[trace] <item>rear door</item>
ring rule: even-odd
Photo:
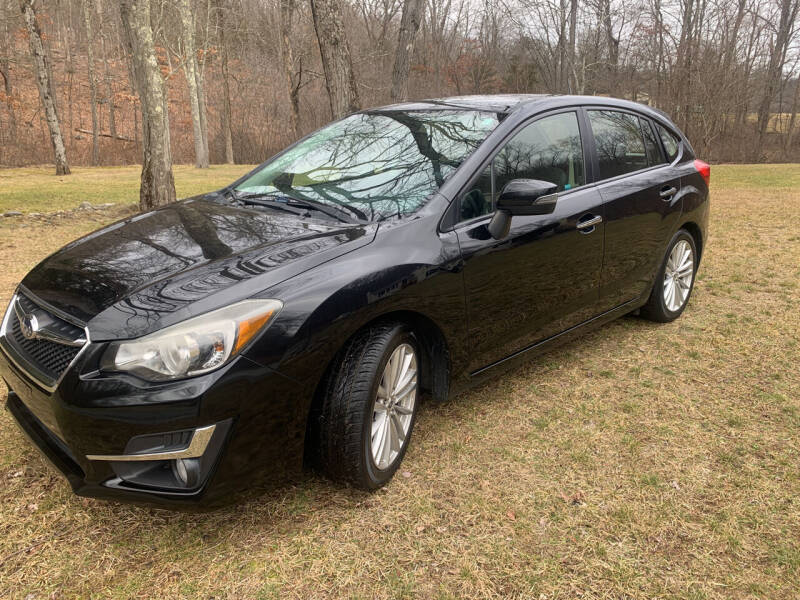
[[[599,312],[606,311],[640,297],[648,291],[670,235],[677,223],[681,213],[680,190],[680,177],[669,163],[650,120],[633,112],[596,108],[591,108],[586,111],[595,147],[598,189],[604,203],[605,235],[604,256],[601,277]]]
[[[472,357],[469,367],[472,371],[502,359],[539,341],[593,316],[598,297],[603,246],[602,200],[596,188],[586,184],[586,163],[581,136],[579,109],[544,116],[522,126],[467,188],[460,199],[460,222],[455,227],[464,263],[463,271]],[[487,225],[494,211],[495,199],[508,181],[520,178],[545,180],[558,185],[559,195],[554,212],[549,215],[513,216],[508,237],[495,241],[488,232]]]

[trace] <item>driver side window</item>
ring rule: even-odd
[[[543,118],[529,125],[519,132],[500,152],[494,159],[495,179],[495,188],[499,193],[508,182],[514,179],[523,178],[541,180],[556,184],[560,192],[583,185],[585,181],[582,146],[576,112],[566,112]]]
[[[576,112],[566,112],[542,118],[523,128],[502,148],[473,185],[461,198],[460,220],[467,220],[493,212],[496,198],[510,180],[523,178],[541,180],[556,184],[559,191],[565,191],[585,184],[585,173],[581,140]]]

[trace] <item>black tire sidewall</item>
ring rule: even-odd
[[[400,325],[386,343],[381,359],[378,364],[370,391],[370,396],[365,405],[363,417],[361,448],[362,448],[362,467],[367,479],[366,483],[373,489],[377,489],[390,480],[399,467],[409,446],[417,415],[420,401],[419,388],[419,374],[421,370],[421,356],[418,343],[412,333]],[[379,469],[373,460],[371,448],[371,436],[374,400],[386,365],[394,350],[403,343],[409,344],[414,350],[417,362],[418,381],[414,408],[405,442],[394,462],[386,469]]]
[[[684,229],[680,229],[673,237],[668,246],[654,284],[654,291],[658,307],[666,320],[671,321],[678,318],[686,308],[693,292],[696,274],[698,265],[696,245],[694,239],[689,232]],[[665,303],[663,290],[665,270],[669,257],[675,246],[680,240],[686,240],[689,244],[692,252],[693,268],[692,278],[689,290],[686,298],[680,308],[676,311],[670,310]]]

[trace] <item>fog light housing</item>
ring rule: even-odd
[[[183,459],[179,458],[172,461],[171,465],[173,474],[183,487],[192,488],[196,487],[199,481],[200,469],[200,461],[197,459]]]
[[[133,487],[154,489],[174,493],[193,493],[200,489],[210,477],[212,469],[218,461],[233,420],[229,419],[215,424],[189,429],[137,436],[130,439],[122,455],[86,455],[89,460],[107,462],[118,479],[108,480],[102,484],[109,487]]]

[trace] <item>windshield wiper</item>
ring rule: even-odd
[[[352,218],[347,212],[339,208],[328,205],[324,203],[306,199],[300,199],[293,197],[286,196],[288,206],[303,208],[318,211],[342,222],[347,223],[355,223],[358,221]]]
[[[357,220],[365,221],[369,221],[366,215],[358,209],[346,203],[337,203],[333,206],[325,203],[305,198],[301,198],[289,197],[289,204],[297,206],[302,206],[306,208],[315,209],[338,218],[343,214],[347,214],[343,208],[348,210],[356,216]],[[348,216],[346,220],[353,223],[353,219]]]
[[[298,198],[281,193],[252,193],[250,194],[235,194],[236,199],[244,203],[272,207],[299,215],[307,215],[308,209],[320,212],[339,221],[347,223],[357,223],[346,211],[339,207],[308,199]],[[364,221],[368,221],[365,215],[357,209],[347,206]]]
[[[279,210],[301,216],[309,216],[308,210],[302,210],[296,207],[292,206],[286,201],[278,199],[280,196],[273,194],[252,194],[240,195],[233,193],[230,195],[238,202],[248,205],[262,206]]]

